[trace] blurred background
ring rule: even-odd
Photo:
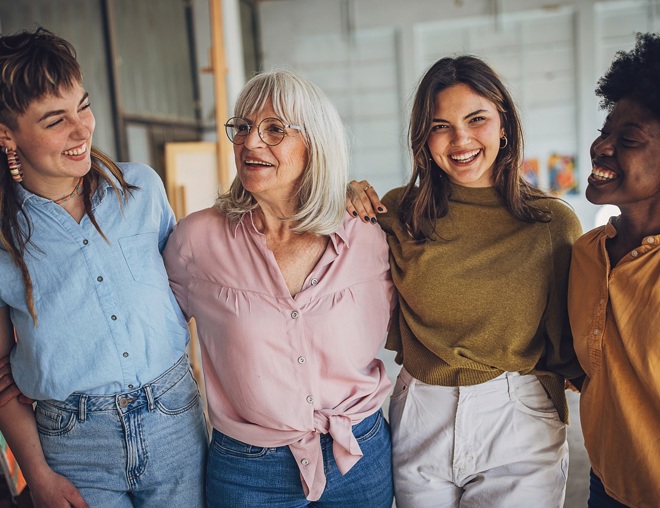
[[[233,175],[231,148],[221,125],[231,114],[234,99],[246,80],[259,70],[285,67],[299,72],[318,84],[332,98],[349,130],[351,139],[351,169],[354,179],[368,179],[380,194],[408,180],[410,158],[406,148],[407,121],[412,95],[423,72],[438,58],[462,52],[481,56],[501,74],[520,108],[525,136],[525,175],[530,181],[564,199],[576,210],[585,231],[605,222],[616,210],[590,205],[583,196],[590,169],[589,147],[605,117],[594,94],[597,79],[604,73],[616,52],[633,48],[636,32],[658,31],[660,24],[660,0],[143,0],[0,0],[0,32],[4,34],[43,26],[72,42],[76,47],[97,122],[94,144],[118,160],[140,161],[152,166],[163,178],[178,217],[210,205],[219,188],[226,188]],[[588,467],[579,427],[578,396],[570,393],[573,423],[570,427],[571,463],[566,508],[586,506]],[[388,352],[382,355],[393,378],[398,370]]]

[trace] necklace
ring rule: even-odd
[[[80,177],[76,185],[71,193],[55,200],[52,201],[58,205],[63,203],[82,193],[83,177]]]

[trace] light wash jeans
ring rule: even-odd
[[[332,438],[327,434],[321,436],[321,444],[327,484],[321,498],[315,502],[306,501],[297,464],[288,446],[273,448],[257,447],[235,440],[214,429],[208,460],[206,493],[208,508],[242,508],[265,507],[297,508],[309,506],[318,507],[364,508],[390,508],[393,502],[390,435],[388,425],[380,410],[352,427],[353,432],[364,456],[343,476],[338,469],[332,451]]]
[[[553,403],[536,377],[507,372],[490,381],[472,386],[448,387],[425,384],[413,377],[403,368],[394,387],[390,405],[390,421],[392,429],[393,463],[395,493],[397,508],[528,508],[562,508],[564,500],[568,468],[567,427],[559,418]]]
[[[153,381],[135,390],[111,396],[99,396],[75,394],[62,401],[39,401],[35,413],[42,447],[47,461],[53,470],[67,477],[78,489],[91,508],[125,508],[202,507],[204,503],[204,480],[206,456],[208,447],[208,434],[197,385],[189,366],[188,359],[184,356],[170,369]]]

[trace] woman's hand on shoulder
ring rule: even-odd
[[[376,212],[383,213],[387,211],[386,207],[382,204],[376,191],[366,180],[360,181],[352,180],[347,191],[347,195],[346,210],[355,217],[359,217],[364,222],[376,224]]]

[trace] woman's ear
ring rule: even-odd
[[[11,148],[9,149],[15,150],[16,148],[14,140],[13,132],[10,128],[5,125],[0,123],[0,145],[4,147]]]

